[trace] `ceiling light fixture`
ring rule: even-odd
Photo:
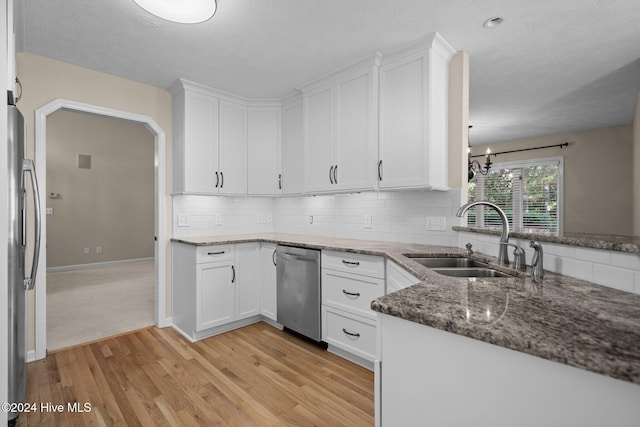
[[[484,28],[489,29],[493,28],[497,26],[503,22],[503,18],[501,17],[494,17],[487,19],[483,24]]]
[[[217,7],[216,0],[189,0],[185,1],[165,0],[133,0],[136,4],[150,13],[158,17],[172,22],[193,24],[204,22],[212,18],[216,11]]]

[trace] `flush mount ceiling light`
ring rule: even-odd
[[[166,0],[132,0],[138,5],[150,13],[156,16],[169,21],[180,23],[191,23],[189,24],[200,23],[208,20],[215,14],[217,7],[216,0],[188,0],[184,1]]]
[[[503,22],[503,18],[501,17],[494,17],[487,19],[483,24],[484,28],[489,29],[493,28],[497,26]]]

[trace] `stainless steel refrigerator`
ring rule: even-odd
[[[8,139],[9,207],[8,270],[8,299],[9,333],[8,337],[9,367],[8,377],[9,395],[9,403],[19,403],[23,401],[26,387],[26,333],[25,329],[26,317],[26,291],[34,288],[40,245],[40,207],[37,182],[33,161],[24,158],[24,121],[22,115],[14,105],[8,105],[8,125],[7,129]],[[33,260],[28,276],[26,268],[27,222],[26,202],[27,192],[27,175],[29,175],[34,199],[34,236],[28,236],[34,240]],[[14,412],[8,414],[9,425],[14,424],[19,414]]]

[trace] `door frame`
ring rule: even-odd
[[[46,201],[46,121],[48,116],[62,109],[82,112],[144,124],[147,129],[154,137],[154,172],[155,176],[154,227],[156,240],[154,245],[155,259],[155,322],[158,327],[168,326],[169,322],[166,315],[166,247],[167,243],[165,230],[166,206],[165,200],[166,176],[166,134],[152,117],[124,111],[59,98],[35,110],[35,157],[36,173],[39,178],[39,196],[41,201]],[[41,248],[39,258],[40,274],[36,276],[35,297],[35,355],[26,357],[31,360],[38,360],[46,357],[46,220],[42,220]],[[41,203],[41,218],[46,218],[46,203]]]

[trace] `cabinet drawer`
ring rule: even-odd
[[[349,314],[323,305],[323,341],[370,361],[375,360],[376,348],[376,326],[375,322],[369,323],[365,319],[361,319],[356,316],[349,316]]]
[[[376,315],[370,308],[371,301],[379,297],[384,295],[384,280],[376,278],[322,268],[322,299],[323,303],[362,316],[375,320]]]
[[[235,255],[234,248],[234,244],[228,245],[220,245],[204,246],[198,247],[197,252],[197,263],[201,263],[225,260],[233,260]]]
[[[366,255],[362,254],[334,251],[322,251],[322,267],[347,272],[375,277],[384,279],[384,258],[380,256]]]

